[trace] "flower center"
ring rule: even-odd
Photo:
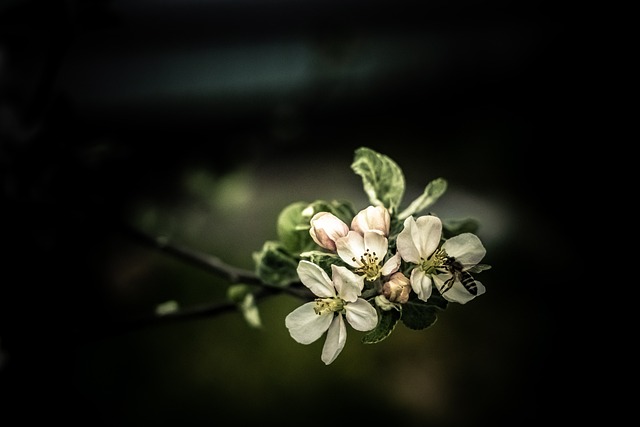
[[[437,274],[441,269],[445,268],[448,257],[446,251],[441,248],[437,250],[426,260],[422,258],[418,267],[427,274]]]
[[[345,303],[341,298],[337,297],[329,297],[325,298],[319,298],[315,299],[315,304],[314,309],[315,313],[319,315],[328,314],[334,312],[340,312],[344,309]]]
[[[375,280],[380,277],[380,272],[381,268],[380,263],[380,259],[375,252],[372,252],[368,249],[366,249],[364,254],[363,254],[358,261],[355,257],[351,259],[361,265],[355,270],[356,274],[364,275],[366,280],[371,281]]]

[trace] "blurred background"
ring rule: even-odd
[[[358,419],[409,426],[493,426],[547,420],[565,386],[556,374],[559,315],[550,289],[562,290],[564,270],[574,256],[570,240],[556,221],[566,219],[567,187],[558,178],[567,161],[558,151],[563,135],[562,14],[542,2],[342,1],[176,0],[12,1],[0,5],[0,165],[2,172],[3,275],[0,292],[0,404],[3,426],[59,421],[72,425],[111,426],[192,426],[262,422],[324,424]],[[276,237],[276,218],[283,207],[297,201],[348,199],[359,209],[368,204],[360,179],[350,168],[355,148],[366,146],[394,159],[406,174],[406,205],[433,179],[444,176],[450,188],[431,211],[444,218],[477,218],[491,269],[480,275],[488,293],[465,305],[450,304],[433,327],[417,332],[400,325],[382,344],[362,345],[361,334],[349,328],[346,349],[329,367],[319,360],[324,338],[306,347],[290,339],[283,318],[302,302],[289,295],[275,295],[259,302],[262,328],[253,328],[234,310],[209,317],[128,328],[119,326],[169,300],[186,307],[224,301],[228,282],[196,266],[146,245],[126,231],[128,227],[220,258],[237,267],[253,269],[252,253]]]

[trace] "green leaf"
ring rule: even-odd
[[[277,220],[277,233],[279,240],[287,250],[293,253],[298,253],[315,248],[316,245],[309,233],[310,224],[309,226],[310,217],[305,211],[309,205],[307,202],[295,202],[284,208],[280,213]]]
[[[372,344],[381,342],[389,336],[402,316],[402,312],[394,309],[386,311],[378,310],[379,320],[377,325],[374,329],[362,337],[362,342],[366,344]]]
[[[392,215],[396,213],[404,195],[405,187],[405,181],[403,173],[399,166],[392,160],[388,157],[365,147],[361,147],[356,150],[354,160],[351,167],[354,172],[362,177],[363,187],[365,192],[368,196],[370,203],[376,206],[382,205],[388,209]]]
[[[466,232],[476,234],[479,227],[479,223],[476,219],[467,218],[465,219],[448,219],[442,221],[443,225],[443,237],[447,239]]]
[[[417,214],[425,210],[431,206],[443,195],[447,188],[447,181],[442,178],[437,178],[428,183],[422,195],[417,198],[403,211],[397,217],[402,220],[414,214]]]
[[[427,328],[433,325],[436,321],[438,312],[446,309],[448,303],[441,295],[436,292],[434,292],[427,302],[422,301],[420,300],[412,294],[409,301],[403,305],[403,310],[402,321],[409,329],[419,330]]]
[[[335,253],[326,252],[315,250],[301,253],[300,257],[320,266],[331,278],[332,272],[331,265],[346,266],[348,265]]]
[[[299,278],[296,270],[299,262],[299,258],[293,255],[284,247],[282,243],[274,241],[268,241],[263,244],[263,248],[259,251],[253,253],[253,258],[256,265],[256,273],[263,282],[274,285],[286,286],[292,283],[299,282]]]
[[[234,284],[229,287],[227,291],[227,295],[237,306],[242,313],[245,319],[250,326],[256,328],[260,328],[262,325],[260,316],[251,287],[243,284]]]

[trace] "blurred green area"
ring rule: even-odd
[[[433,5],[428,16],[414,2],[312,2],[308,8],[286,1],[269,6],[260,2],[164,3],[105,1],[95,3],[16,1],[0,10],[0,58],[3,242],[8,250],[0,298],[0,384],[2,413],[20,413],[20,423],[1,421],[3,427],[44,420],[96,426],[196,426],[229,423],[327,424],[355,419],[408,426],[482,426],[546,420],[560,386],[548,389],[555,375],[558,309],[549,290],[562,285],[563,265],[574,257],[570,243],[551,213],[564,211],[563,188],[556,175],[565,164],[557,152],[556,106],[547,104],[555,76],[547,74],[557,27],[532,2],[506,9],[503,4]],[[401,325],[381,344],[363,345],[359,333],[349,328],[346,348],[330,367],[319,361],[323,339],[306,347],[290,339],[283,318],[301,303],[289,295],[274,296],[259,302],[263,329],[251,328],[236,311],[202,319],[168,322],[113,332],[111,325],[153,311],[158,304],[173,300],[186,307],[225,300],[227,281],[138,242],[123,231],[123,224],[218,257],[232,265],[252,270],[252,253],[275,236],[279,210],[296,201],[348,199],[359,209],[368,204],[359,179],[350,169],[354,149],[365,145],[394,159],[406,174],[408,204],[437,176],[449,180],[449,189],[432,210],[443,218],[477,217],[491,269],[480,274],[488,293],[463,306],[451,304],[431,329],[413,332]],[[551,242],[557,262],[546,260]]]

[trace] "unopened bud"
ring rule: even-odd
[[[383,284],[382,293],[390,302],[395,302],[403,304],[407,302],[410,294],[411,288],[410,280],[401,272],[396,272],[390,276],[388,281]]]

